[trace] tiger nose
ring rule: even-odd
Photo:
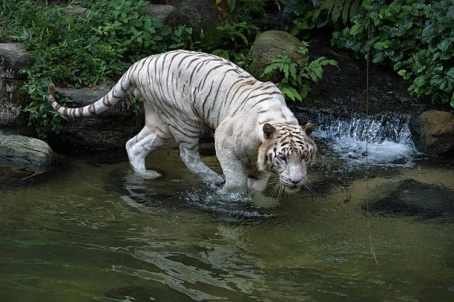
[[[296,180],[292,179],[290,181],[294,184],[296,185],[297,184],[302,181],[300,179]]]

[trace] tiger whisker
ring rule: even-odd
[[[272,185],[273,188],[270,194],[270,196],[278,198],[281,194],[282,188],[281,189],[282,184],[280,182],[280,178],[274,175],[270,178],[269,184]]]
[[[315,195],[318,196],[317,192],[315,190],[312,186],[311,184],[307,183],[303,183],[303,186],[306,190]]]

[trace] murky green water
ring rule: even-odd
[[[369,220],[361,205],[384,186],[409,178],[454,189],[454,173],[450,167],[423,165],[375,175],[368,179],[337,176],[340,180],[337,185],[329,185],[335,173],[327,172],[325,160],[312,174],[314,193],[305,191],[282,199],[279,207],[269,209],[257,208],[246,200],[221,201],[213,189],[203,185],[183,166],[175,150],[169,146],[152,154],[149,163],[165,174],[164,178],[151,182],[134,178],[125,159],[116,161],[80,157],[63,163],[49,174],[24,186],[0,189],[0,301],[194,301],[215,300],[242,301],[454,301],[454,224],[450,221],[373,214]],[[215,164],[211,156],[205,160]],[[372,247],[378,263],[371,252]]]

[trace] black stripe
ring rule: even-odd
[[[224,66],[222,65],[218,65],[210,69],[206,75],[204,75],[204,77],[203,82],[202,80],[200,84],[199,82],[199,86],[198,84],[200,90],[203,90],[204,88],[205,83],[206,81],[209,77],[210,73],[218,69],[218,68],[222,68]]]

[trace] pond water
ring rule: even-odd
[[[364,210],[364,205],[382,188],[408,178],[454,190],[454,174],[451,162],[433,162],[424,158],[414,158],[411,165],[392,159],[392,164],[363,166],[347,163],[344,158],[334,156],[336,149],[324,153],[325,145],[321,142],[319,159],[311,174],[311,188],[292,195],[279,197],[279,207],[259,207],[260,201],[238,196],[221,199],[215,193],[215,188],[201,183],[183,166],[173,143],[149,155],[148,162],[165,176],[154,181],[137,179],[131,172],[125,154],[67,157],[53,170],[20,186],[6,185],[0,188],[0,301],[198,301],[217,300],[240,301],[454,301],[454,224],[452,219],[420,219],[413,217],[382,215]],[[203,159],[215,169],[219,168],[208,144]]]

